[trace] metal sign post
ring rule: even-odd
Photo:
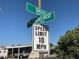
[[[43,52],[39,52],[39,59],[43,59]]]
[[[38,0],[38,6],[41,10],[41,0]]]
[[[41,52],[39,52],[39,59],[43,59],[43,53]],[[41,10],[41,0],[38,0],[38,6]]]

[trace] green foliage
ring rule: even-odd
[[[77,27],[73,30],[69,31],[66,32],[64,36],[61,36],[58,42],[58,44],[55,48],[55,52],[59,58],[60,57],[62,59],[76,59],[79,54],[79,26]]]
[[[50,43],[50,49],[54,46],[52,45],[54,44]]]

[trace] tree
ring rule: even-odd
[[[55,48],[55,52],[59,58],[60,57],[62,59],[77,59],[79,55],[79,26],[74,29],[70,31],[68,31],[64,34],[66,35],[61,36],[58,42],[58,44]]]
[[[53,54],[54,52],[53,46],[54,48],[54,46],[51,42],[50,44],[50,54]]]

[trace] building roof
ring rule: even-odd
[[[32,47],[32,45],[10,45],[12,46],[8,46],[0,47],[1,48],[17,48],[28,47]]]

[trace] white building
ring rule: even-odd
[[[0,48],[0,57],[7,57],[8,50],[3,48]]]
[[[24,46],[18,45],[14,45],[16,46],[13,45],[11,46],[4,46],[0,47],[0,58],[3,58],[1,57],[6,58],[4,57],[9,58],[21,58],[19,57],[23,58],[27,58],[29,55],[32,49],[32,45],[22,45]]]
[[[22,45],[24,46],[18,45],[14,45],[16,46],[13,45],[11,46],[5,46],[2,48],[0,48],[0,57],[5,57],[10,59],[11,58],[16,58],[20,59],[25,58],[33,58],[31,57],[35,58],[38,58],[39,56],[39,52],[36,52],[32,51],[32,45]],[[48,53],[44,55],[49,55],[49,53]]]

